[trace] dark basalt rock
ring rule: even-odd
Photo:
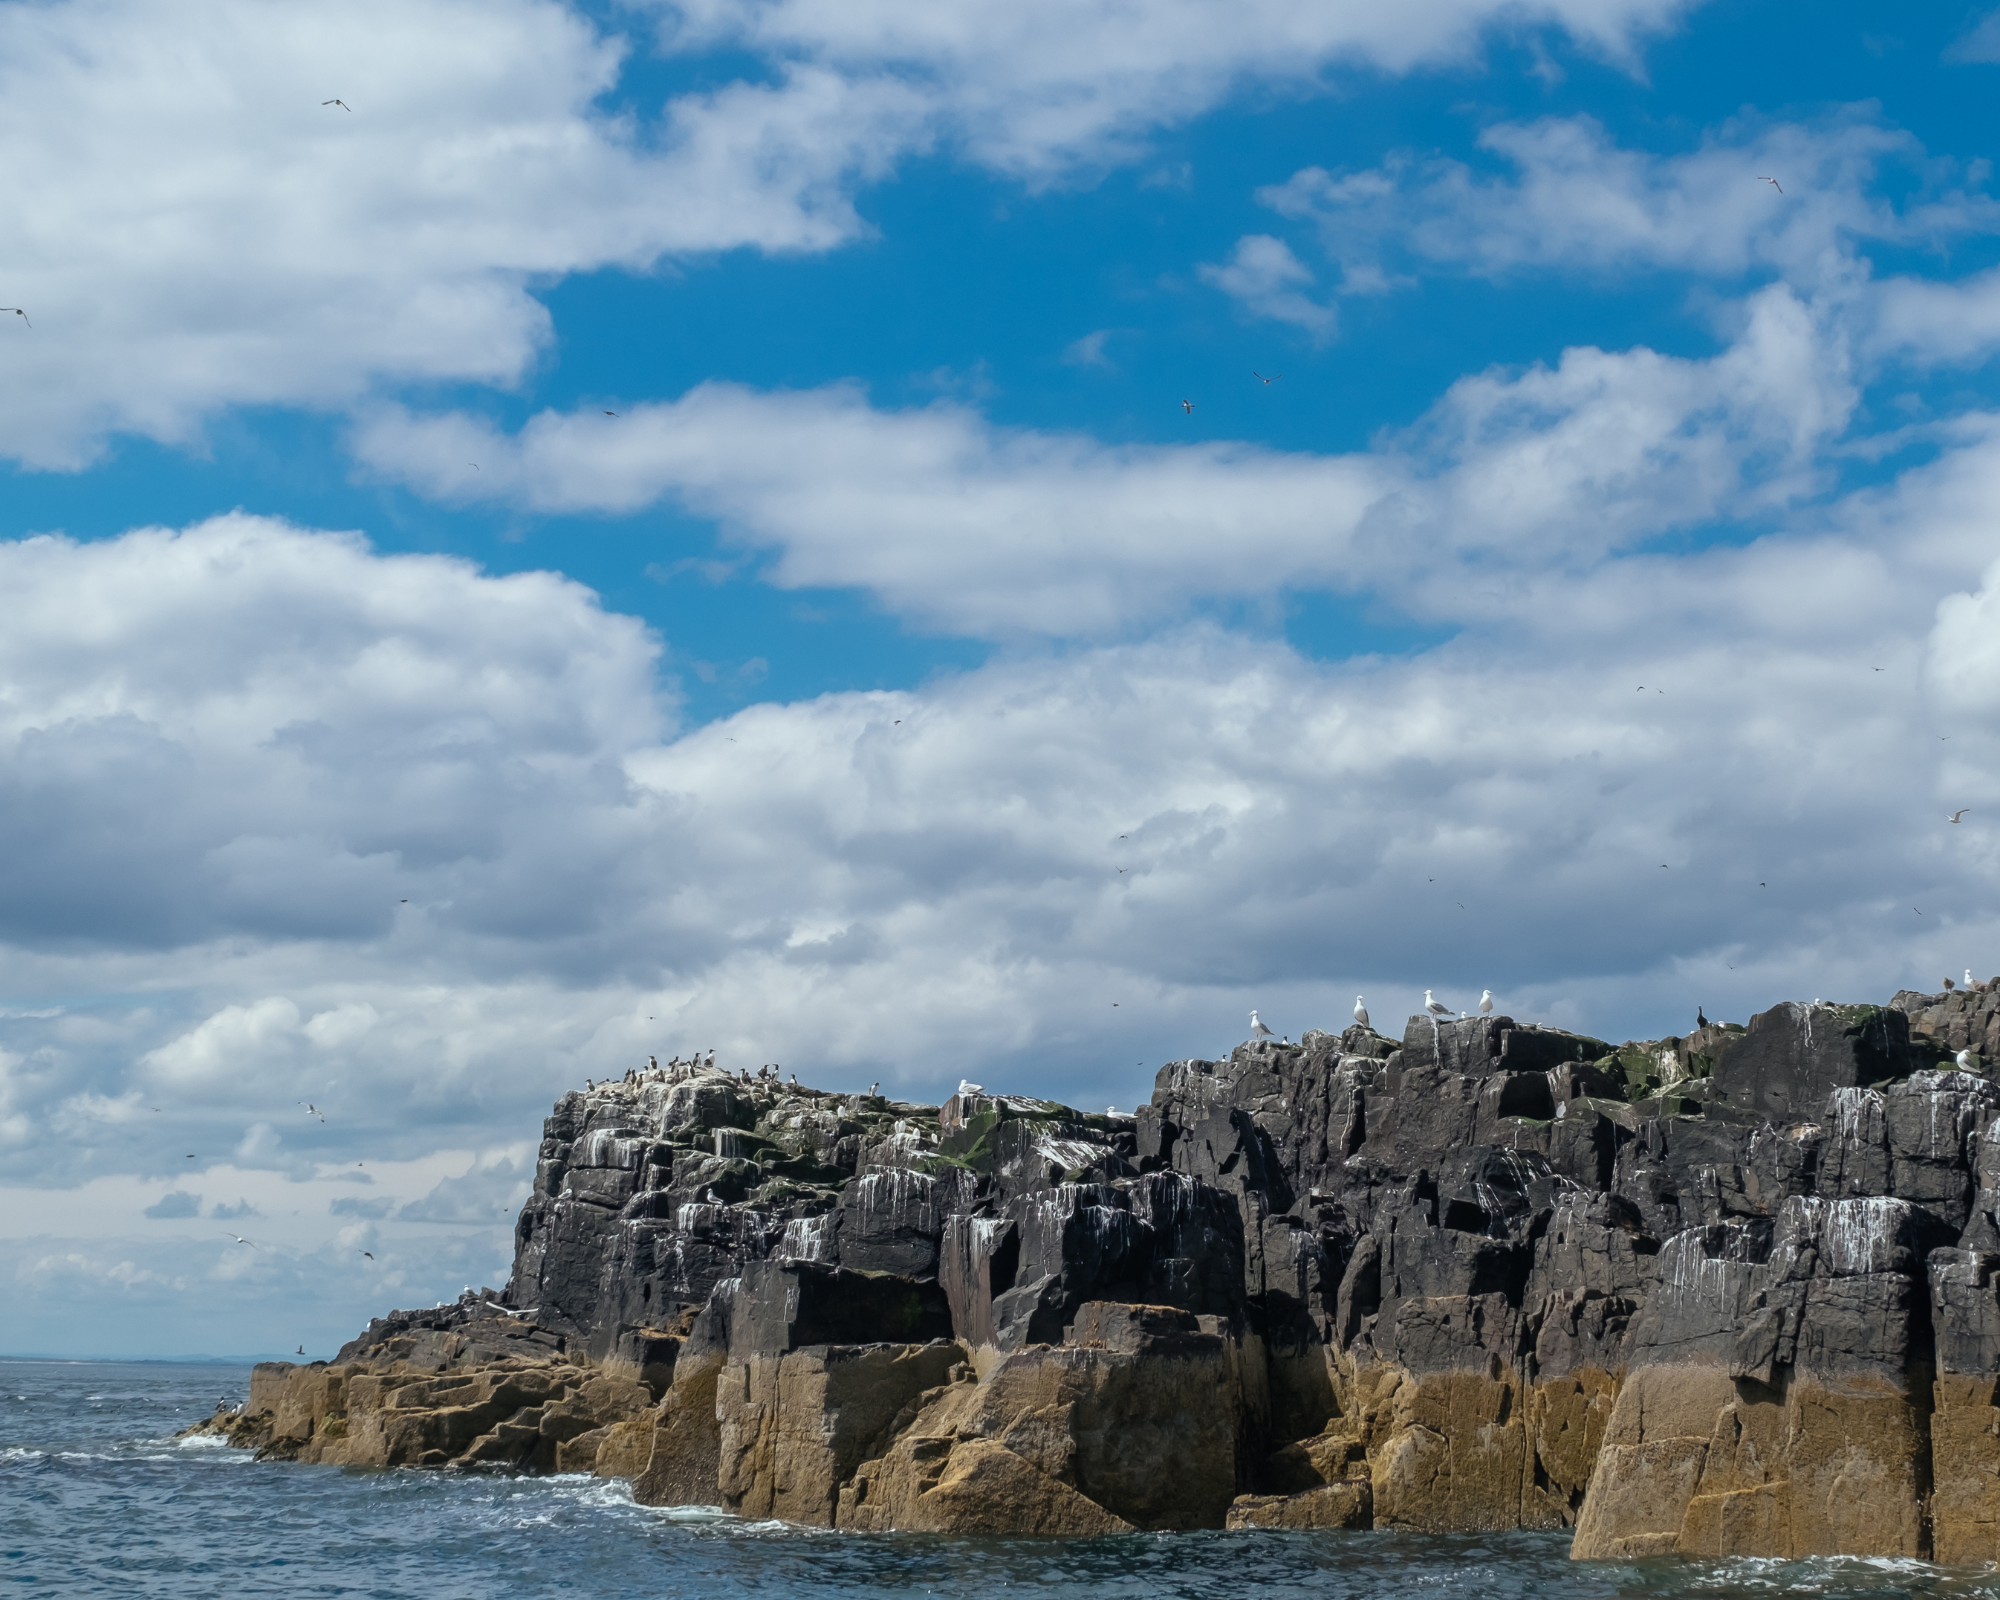
[[[1985,987],[1869,1005],[1780,1004],[1739,1025],[1620,1045],[1502,1017],[1410,1018],[1399,1041],[1357,1026],[1162,1067],[1150,1102],[1128,1118],[982,1090],[930,1108],[685,1067],[565,1095],[549,1117],[505,1295],[379,1320],[351,1350],[404,1361],[598,1360],[659,1396],[647,1496],[716,1495],[750,1512],[957,1531],[1114,1531],[1169,1516],[1108,1476],[1118,1429],[1159,1426],[1149,1407],[1182,1382],[1203,1385],[1199,1516],[1214,1526],[1232,1473],[1244,1527],[1344,1524],[1462,1530],[1578,1525],[1578,1553],[1925,1554],[2000,1559],[2000,1083],[1950,1067],[1951,1053],[2000,1051],[2000,993]],[[599,1461],[646,1454],[621,1422]]]

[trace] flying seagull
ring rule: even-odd
[[[1253,375],[1259,378],[1261,382],[1268,386],[1269,384],[1282,378],[1283,374],[1275,374],[1269,377],[1265,377],[1259,372],[1253,369]]]
[[[1479,1013],[1483,1016],[1491,1015],[1493,1008],[1493,997],[1490,988],[1483,991],[1479,1006]]]
[[[1783,193],[1782,186],[1775,177],[1759,175],[1759,181],[1763,181],[1771,183],[1781,194]]]
[[[320,103],[324,106],[338,106],[342,109],[351,113],[351,107],[347,106],[344,100],[336,98]]]
[[[361,1253],[368,1259],[372,1260],[376,1259],[371,1252],[364,1250]]]
[[[1425,1009],[1434,1018],[1451,1016],[1451,1008],[1435,1000],[1431,992],[1428,988],[1425,992]]]
[[[1191,415],[1193,408],[1191,400],[1183,398],[1182,403],[1185,413]]]
[[[1263,1023],[1254,1009],[1249,1013],[1251,1025],[1251,1038],[1256,1039],[1267,1039],[1277,1036]]]
[[[1356,1022],[1365,1028],[1371,1028],[1369,1015],[1364,1005],[1362,996],[1357,995],[1353,1015]]]
[[[224,1230],[225,1236],[231,1237],[236,1243],[248,1246],[254,1249],[256,1247],[253,1242],[244,1237],[235,1235],[227,1230]]]
[[[1947,820],[1953,824],[1958,824],[1963,816],[1968,812],[1970,808],[1963,808],[1950,815]]]
[[[17,315],[21,316],[31,329],[32,323],[23,309],[10,307],[0,307],[0,311],[10,311]]]

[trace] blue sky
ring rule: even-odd
[[[383,1306],[497,1279],[539,1115],[562,1086],[684,1047],[933,1098],[964,1073],[1094,1104],[1142,1099],[1163,1059],[1227,1048],[1252,1004],[1288,1032],[1342,1022],[1357,990],[1392,1028],[1426,989],[1622,1039],[1813,995],[1862,999],[2000,961],[1993,906],[2000,783],[2000,484],[2000,216],[1991,163],[2000,12],[1630,0],[1427,7],[975,6],[734,0],[576,8],[547,3],[87,5],[0,3],[0,296],[34,321],[1,316],[0,679],[0,1169],[14,1349],[166,1353],[336,1341]]]

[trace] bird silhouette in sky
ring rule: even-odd
[[[33,324],[23,309],[12,307],[0,307],[0,311],[10,311],[21,317],[26,324],[31,328]]]
[[[368,1259],[372,1260],[376,1259],[371,1252],[364,1250],[361,1253]]]
[[[225,1236],[230,1237],[237,1243],[254,1249],[256,1247],[252,1241],[224,1230]]]
[[[1253,368],[1253,376],[1258,377],[1263,384],[1268,385],[1277,380],[1282,378],[1283,374],[1275,374],[1267,378]]]
[[[1192,401],[1184,398],[1181,402],[1185,413],[1191,415],[1193,408]]]
[[[338,106],[345,111],[351,112],[351,108],[342,99],[335,98],[322,102],[322,106]]]
[[[1963,816],[1971,808],[1962,808],[1949,816],[1947,820],[1953,824],[1958,824]]]
[[[1759,175],[1759,181],[1764,181],[1772,184],[1779,193],[1783,194],[1782,186],[1775,177],[1765,176]]]
[[[609,410],[605,410],[603,414],[610,417],[617,417],[619,413]]]

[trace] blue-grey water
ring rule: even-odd
[[[1527,1534],[1454,1537],[1360,1534],[1193,1533],[1076,1541],[847,1536],[633,1505],[622,1486],[574,1476],[535,1479],[254,1464],[245,1453],[169,1436],[247,1388],[247,1369],[204,1365],[0,1361],[0,1579],[12,1592],[92,1596],[355,1596],[439,1600],[560,1596],[635,1597],[1006,1597],[1010,1600],[1233,1600],[1367,1600],[1406,1595],[1439,1600],[1589,1600],[1636,1597],[2000,1595],[2000,1571],[1861,1560],[1569,1563],[1566,1536]]]

